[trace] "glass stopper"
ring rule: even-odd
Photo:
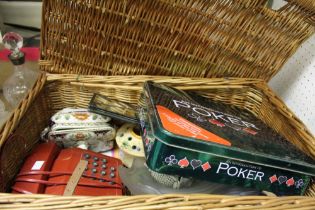
[[[20,35],[14,32],[7,32],[3,37],[3,41],[5,48],[9,49],[13,54],[13,56],[18,56],[20,53],[20,48],[24,47],[23,46],[23,37]]]

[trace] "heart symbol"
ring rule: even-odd
[[[201,166],[202,162],[202,161],[194,159],[191,161],[191,166],[193,167],[193,171],[194,170],[200,166]]]
[[[189,162],[186,157],[182,159],[178,162],[178,164],[181,168],[185,168],[189,166]]]
[[[280,176],[278,179],[279,184],[281,184],[287,181],[287,177],[285,176]]]

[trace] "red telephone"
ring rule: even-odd
[[[109,195],[122,195],[124,189],[118,173],[118,166],[122,164],[120,160],[112,157],[105,156],[101,154],[76,148],[60,149],[54,142],[49,142],[38,145],[34,150],[32,154],[28,157],[16,178],[14,186],[12,187],[13,193],[34,194],[32,193],[62,195],[64,192],[69,179],[81,159],[87,160],[88,164],[75,189],[73,195],[88,195],[92,196]]]

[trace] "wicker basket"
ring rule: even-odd
[[[45,72],[65,74],[42,74],[29,94],[21,103],[1,130],[0,134],[1,162],[0,187],[3,192],[8,190],[24,159],[37,142],[40,133],[47,124],[51,115],[59,109],[70,106],[86,107],[93,93],[99,92],[111,98],[135,104],[144,81],[150,80],[171,85],[184,90],[194,90],[207,97],[249,110],[308,154],[315,157],[315,139],[300,121],[268,87],[266,83],[280,68],[290,55],[294,53],[298,46],[315,31],[315,4],[313,0],[290,0],[288,4],[279,11],[275,11],[265,8],[265,0],[210,0],[206,1],[144,0],[105,1],[87,0],[83,1],[47,0],[43,3],[42,47],[42,56],[41,67]],[[178,195],[114,197],[84,197],[74,196],[66,197],[46,195],[21,195],[0,193],[0,209],[68,209],[72,208],[91,209],[268,209],[315,209],[315,198],[297,196],[293,197],[247,196],[242,197],[210,195]],[[307,191],[307,195],[315,197],[315,183]],[[164,75],[166,76],[144,76],[139,74]],[[220,77],[211,79],[189,77]],[[246,78],[224,78],[226,77],[248,77]]]

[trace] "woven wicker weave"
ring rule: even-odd
[[[31,96],[37,96],[15,130],[14,135],[2,144],[1,164],[2,168],[1,180],[2,190],[8,189],[23,160],[37,141],[40,133],[46,125],[51,115],[58,110],[65,107],[86,107],[94,92],[103,94],[110,98],[135,104],[139,96],[144,80],[154,80],[155,82],[168,84],[183,90],[193,90],[214,100],[230,103],[250,111],[301,148],[305,152],[315,157],[314,138],[281,101],[273,94],[264,81],[256,79],[244,79],[240,78],[230,79],[204,79],[176,78],[153,76],[90,76],[66,75],[49,75],[46,83],[42,89],[38,88],[31,92]],[[280,198],[260,197],[235,197],[208,195],[178,195],[156,196],[109,197],[96,198],[92,197],[72,197],[2,194],[0,198],[0,208],[43,209],[56,209],[88,206],[88,209],[112,209],[121,209],[125,208],[138,209],[204,209],[208,208],[225,209],[229,207],[237,209],[286,209],[290,207],[305,209],[314,209],[315,199],[300,197]],[[315,183],[307,190],[307,195],[315,197]],[[37,84],[39,84],[46,78],[42,77]]]
[[[291,209],[308,210],[314,210],[315,203],[315,199],[304,197],[284,197],[280,198],[274,197],[251,196],[237,197],[214,195],[165,195],[155,196],[149,195],[126,197],[79,197],[75,196],[69,197],[63,197],[48,195],[16,195],[0,194],[0,203],[9,203],[0,206],[4,209],[15,209],[32,210],[43,209],[47,210],[58,209],[80,209],[93,210],[97,209],[112,210],[150,210],[154,209],[167,210],[201,210],[205,209],[222,210],[256,210],[260,209],[265,210],[287,210]]]
[[[207,97],[237,106],[250,111],[283,135],[309,155],[315,158],[315,139],[300,121],[267,86],[265,82],[273,76],[304,40],[315,32],[315,0],[290,0],[288,4],[279,11],[270,10],[264,6],[267,0],[135,0],[45,0],[43,6],[42,39],[42,69],[47,72],[60,73],[75,73],[80,75],[65,74],[41,76],[32,90],[15,111],[0,131],[0,191],[8,190],[24,159],[37,142],[40,133],[46,125],[51,115],[59,109],[70,106],[85,107],[94,92],[99,92],[111,98],[136,104],[144,80],[150,80],[171,85],[184,90],[194,90]],[[281,197],[253,196],[235,197],[211,195],[181,195],[110,197],[65,197],[45,195],[26,195],[0,194],[0,209],[163,209],[265,209],[269,210],[292,209],[315,209],[315,199],[308,197]],[[204,77],[249,77],[247,78],[220,78],[214,79],[171,77],[167,76]],[[89,75],[141,75],[139,74],[160,75],[166,76],[86,76]],[[307,191],[307,195],[315,198],[315,183]]]
[[[299,45],[315,31],[315,6],[314,0],[290,0],[288,4],[279,11],[275,11],[265,7],[267,0],[188,0],[184,1],[168,0],[84,0],[76,1],[52,0],[45,2],[43,10],[42,41],[42,55],[48,65],[44,70],[48,72],[99,75],[163,75],[193,77],[235,77],[260,78],[268,81],[280,68],[289,57],[295,52]]]

